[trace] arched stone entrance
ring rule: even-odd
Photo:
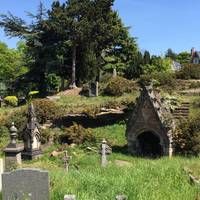
[[[147,157],[153,157],[153,158],[162,156],[163,154],[163,148],[160,143],[161,143],[159,136],[150,131],[146,131],[138,135],[137,140],[137,152],[138,156]]]

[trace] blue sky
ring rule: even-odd
[[[115,2],[114,9],[117,10],[125,25],[131,27],[130,32],[131,36],[137,37],[137,42],[141,51],[148,50],[153,54],[164,54],[168,48],[172,48],[176,52],[186,51],[190,51],[191,47],[195,47],[196,49],[200,50],[200,26],[198,20],[200,17],[200,0],[116,0]],[[29,11],[33,12],[36,11],[39,0],[2,0],[0,9],[0,13],[5,13],[9,11],[15,15],[27,19],[25,11]],[[16,39],[10,39],[6,37],[2,29],[0,29],[0,40],[7,43],[9,47],[16,47]],[[53,0],[42,0],[46,7],[49,8]]]

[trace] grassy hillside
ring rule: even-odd
[[[200,198],[200,189],[196,186],[191,184],[187,174],[184,170],[186,166],[195,176],[200,177],[199,167],[199,158],[174,157],[171,159],[167,158],[157,159],[145,159],[129,156],[127,152],[125,133],[126,126],[124,120],[121,123],[103,127],[93,128],[92,131],[98,140],[97,144],[86,144],[79,146],[72,147],[65,145],[56,144],[50,147],[44,148],[44,156],[37,160],[23,163],[22,167],[27,167],[45,169],[50,173],[51,200],[62,200],[65,194],[75,194],[78,200],[114,200],[117,194],[123,194],[127,195],[129,200],[193,200]],[[95,98],[63,96],[55,103],[66,109],[67,112],[74,112],[81,113],[88,109],[109,105],[112,107],[120,105],[124,102],[130,103],[134,101],[138,93],[126,94],[121,97],[114,98],[112,97],[99,97]],[[100,142],[104,137],[112,147],[114,152],[109,156],[109,165],[105,168],[100,167],[100,159],[99,150]],[[68,174],[64,170],[62,158],[63,152],[57,157],[50,157],[51,152],[58,149],[62,150],[67,150],[72,158],[70,162],[70,170]],[[199,100],[199,96],[190,96],[180,95],[181,100],[193,102]],[[0,110],[0,118],[6,116],[17,109],[9,108],[4,108]],[[199,113],[200,107],[195,107],[191,105],[191,117]],[[2,148],[8,141],[8,137],[1,137],[0,144]],[[89,150],[85,147],[89,147],[93,150]],[[55,131],[53,128],[49,131]]]
[[[38,160],[24,163],[23,167],[35,167],[49,170],[51,182],[51,200],[57,200],[62,199],[65,194],[76,194],[78,200],[113,200],[117,194],[126,194],[129,198],[129,200],[179,200],[190,200],[200,197],[200,190],[195,186],[190,184],[189,178],[183,169],[186,166],[191,166],[200,161],[196,158],[187,158],[175,157],[171,159],[167,158],[158,159],[154,160],[138,158],[127,155],[125,149],[126,142],[124,134],[125,132],[125,125],[121,124],[122,125],[116,125],[93,129],[95,135],[106,138],[113,145],[113,154],[109,156],[109,165],[105,168],[101,168],[100,163],[100,156],[98,153],[98,148],[93,147],[94,151],[88,151],[83,147],[66,147],[72,157],[70,164],[70,170],[67,174],[63,169],[63,164],[61,159],[63,154],[56,158],[50,158],[49,153],[53,150],[59,148],[56,145],[47,149],[46,149],[44,157]],[[118,163],[122,163],[123,167]]]

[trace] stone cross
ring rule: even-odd
[[[127,200],[129,198],[125,195],[117,195],[116,198],[116,200]]]
[[[101,155],[101,166],[104,167],[108,164],[107,157],[107,155],[112,153],[112,149],[107,145],[107,142],[104,138],[102,141],[100,153]]]
[[[69,156],[67,150],[66,152],[65,150],[63,159],[64,165],[65,172],[66,170],[68,173],[69,167],[69,162],[71,158],[71,156]]]
[[[75,200],[75,195],[65,195],[64,198],[64,200]]]

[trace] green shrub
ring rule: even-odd
[[[104,90],[104,93],[107,95],[116,96],[120,96],[127,92],[131,92],[135,90],[136,90],[136,86],[135,82],[128,80],[122,77],[116,76],[118,77],[111,78],[106,87]]]
[[[4,98],[4,101],[6,105],[16,107],[18,104],[18,98],[15,96],[8,96]]]
[[[157,87],[162,87],[162,88],[167,90],[171,90],[175,89],[177,85],[176,81],[176,77],[174,73],[168,72],[156,72],[158,73],[143,75],[141,75],[139,80],[138,81],[140,85],[149,85],[149,84],[153,79],[154,86]]]
[[[31,99],[39,94],[39,91],[30,91],[28,94],[29,99]]]
[[[101,78],[100,83],[107,83],[113,78],[113,74],[111,73],[107,73],[103,74]]]
[[[192,103],[193,108],[200,108],[200,99],[198,98],[199,99],[195,99]]]
[[[180,71],[176,72],[176,74],[177,78],[184,79],[200,79],[200,64],[185,64],[181,69]]]
[[[60,138],[61,141],[69,144],[75,143],[73,144],[83,144],[87,142],[91,143],[95,143],[96,142],[96,138],[95,137],[92,133],[91,129],[86,129],[80,125],[74,123],[71,127],[67,128],[64,129],[64,134],[61,135]]]
[[[18,135],[20,140],[22,135],[22,134],[26,127],[27,121],[27,109],[28,108],[25,107],[15,110],[7,116],[5,123],[5,124],[9,129],[11,126],[12,122],[14,122],[17,129],[18,129]]]
[[[189,86],[190,89],[192,89],[195,88],[193,89],[200,88],[200,82],[192,82]]]
[[[85,84],[82,86],[81,95],[88,96],[89,94],[89,85],[87,84]]]
[[[54,73],[50,74],[49,73],[46,77],[45,82],[46,80],[47,92],[51,94],[59,92],[61,85],[61,78]]]
[[[43,144],[47,143],[50,136],[51,135],[49,129],[40,129],[41,135],[41,143]]]
[[[40,123],[44,123],[48,120],[54,120],[58,118],[62,115],[63,111],[60,106],[58,106],[55,102],[45,99],[36,99],[38,100],[34,100],[33,102],[37,116],[38,122]]]
[[[175,150],[176,153],[184,155],[199,155],[200,153],[200,118],[199,116],[194,118],[188,119],[181,119],[178,125],[176,132],[173,137],[174,144]]]
[[[166,95],[165,97],[165,101],[168,106],[169,107],[171,111],[176,110],[174,109],[180,105],[180,99],[178,97],[169,95]]]

